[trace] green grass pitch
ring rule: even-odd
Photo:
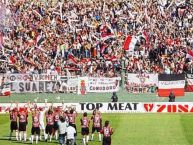
[[[193,145],[193,114],[103,114],[103,120],[110,120],[111,125],[114,129],[114,133],[112,136],[112,145]],[[0,115],[0,145],[19,145],[30,144],[29,141],[25,143],[21,143],[14,141],[8,141],[9,129],[9,115]],[[80,119],[81,115],[80,113],[77,119],[78,129],[78,142],[77,140],[78,145],[81,145],[80,124]],[[100,145],[103,143],[98,142],[98,137],[96,133],[94,142],[89,142],[89,145]],[[54,139],[52,143],[39,142],[39,145],[56,145],[58,144]],[[28,131],[28,138],[29,138],[31,126],[31,117],[29,117],[29,123],[27,127]]]

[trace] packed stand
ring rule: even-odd
[[[187,0],[183,1],[157,0],[159,1],[148,0],[112,1],[106,1],[98,0],[86,2],[80,1],[75,2],[63,0],[55,2],[51,1],[41,2],[37,0],[27,1],[16,0],[5,4],[1,3],[7,10],[5,15],[11,14],[12,25],[1,26],[2,32],[0,36],[1,58],[1,72],[14,73],[43,73],[60,74],[64,75],[66,69],[75,70],[75,75],[92,76],[106,76],[111,77],[116,76],[120,76],[121,72],[125,68],[126,72],[133,73],[140,73],[144,72],[151,73],[173,73],[192,72],[193,64],[192,58],[193,56],[193,10],[192,1]],[[134,51],[130,52],[130,47],[124,50],[125,41],[128,36],[136,37],[137,40],[134,47]],[[141,36],[145,33],[145,38]],[[5,13],[1,13],[1,17]]]

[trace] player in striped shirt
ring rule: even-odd
[[[90,121],[88,117],[87,118],[87,114],[86,111],[83,115],[83,116],[80,121],[81,123],[81,133],[83,137],[83,145],[88,145],[89,137],[89,129]]]

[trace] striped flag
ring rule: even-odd
[[[69,54],[68,57],[67,63],[69,64],[73,64],[77,65],[78,63],[77,59],[71,54]]]
[[[127,50],[131,52],[134,52],[134,49],[137,43],[137,39],[138,40],[135,36],[131,36],[129,35],[126,39],[124,43],[124,47],[123,45],[124,50]]]
[[[193,59],[193,50],[189,49],[187,53],[186,58],[188,58]]]
[[[10,96],[11,92],[10,85],[7,83],[5,83],[2,89],[2,95],[5,96]]]
[[[145,39],[147,45],[149,43],[149,39],[146,31],[144,31],[141,36],[141,37]]]
[[[161,97],[168,97],[171,91],[172,92],[173,92],[175,96],[184,96],[185,79],[185,75],[183,74],[159,74],[158,79],[159,80],[158,87],[158,95]]]
[[[4,47],[3,46],[3,35],[1,31],[0,33],[0,48]]]

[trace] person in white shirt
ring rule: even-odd
[[[40,129],[43,133],[44,135],[44,139],[45,137],[45,131],[44,118],[46,110],[46,108],[42,108],[42,107],[38,109],[40,110],[39,117],[40,125]],[[42,138],[41,137],[41,133],[40,136],[40,141]]]
[[[64,145],[65,143],[65,137],[68,125],[68,124],[65,120],[65,118],[61,116],[59,122],[58,120],[58,125],[59,137],[59,141],[60,145]]]
[[[69,123],[69,127],[68,125],[66,132],[67,140],[67,145],[74,145],[75,143],[75,139],[76,131],[74,127],[73,127],[71,123]]]

